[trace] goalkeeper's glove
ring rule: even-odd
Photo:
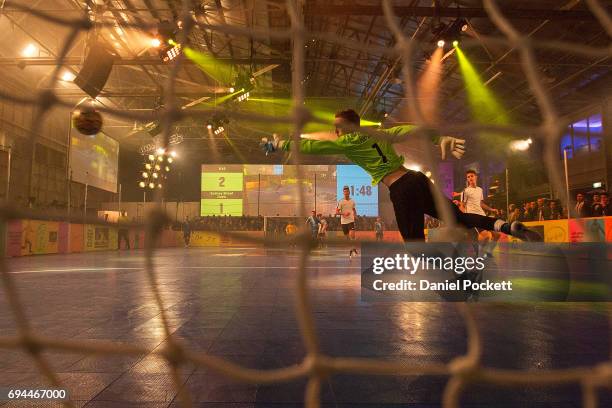
[[[273,153],[279,149],[281,141],[276,134],[274,134],[272,140],[268,140],[268,138],[262,138],[261,142],[261,146],[267,156],[271,153]]]
[[[439,143],[441,151],[441,156],[442,160],[446,160],[446,153],[449,152],[457,159],[461,159],[465,152],[465,140],[452,137],[448,136],[443,136],[439,138]]]

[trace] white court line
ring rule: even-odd
[[[157,265],[156,270],[165,269],[287,269],[296,270],[300,268],[294,266],[170,266],[166,267]],[[9,271],[10,274],[41,273],[52,272],[71,272],[94,271],[132,270],[144,270],[144,268],[116,267],[111,268],[83,268],[61,269],[48,269],[36,270],[14,271]],[[356,266],[339,267],[323,266],[307,266],[306,269],[361,269],[360,267]]]

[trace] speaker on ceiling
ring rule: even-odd
[[[109,76],[113,65],[114,56],[108,52],[102,44],[98,43],[94,43],[90,48],[83,65],[80,71],[73,81],[79,87],[90,96],[94,98],[98,96],[104,87]]]

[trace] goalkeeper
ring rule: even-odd
[[[360,126],[360,116],[352,109],[336,112],[334,123],[337,140],[315,140],[305,139],[300,141],[300,152],[307,154],[342,154],[364,169],[372,178],[372,184],[381,182],[389,188],[398,227],[404,241],[424,240],[424,214],[437,218],[439,213],[435,205],[432,192],[433,184],[423,173],[407,169],[402,166],[404,158],[396,153],[390,141],[378,140],[364,133],[351,130]],[[475,214],[463,213],[455,205],[449,205],[457,222],[468,228],[477,228],[504,233],[528,241],[541,241],[539,234],[526,228],[522,223],[516,221],[510,224],[503,220]],[[433,141],[440,145],[443,161],[448,151],[459,160],[464,154],[464,140],[446,136],[436,136]],[[262,140],[266,154],[281,150],[290,151],[292,142],[279,140],[276,135],[272,141]],[[381,131],[391,136],[395,142],[406,138],[416,127],[408,125],[395,127]]]

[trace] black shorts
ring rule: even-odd
[[[342,224],[341,223],[342,230],[344,235],[348,235],[350,230],[355,230],[355,226],[354,222],[350,222],[352,223]]]

